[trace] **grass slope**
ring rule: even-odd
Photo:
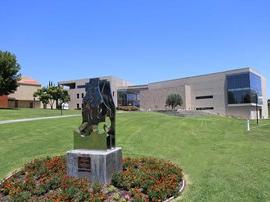
[[[26,118],[44,117],[53,116],[59,116],[61,115],[61,111],[59,110],[41,109],[34,109],[24,108],[20,108],[18,109],[0,109],[0,121],[3,120],[10,120]],[[77,110],[63,110],[63,115],[78,114],[80,114],[81,113]]]
[[[249,134],[244,130],[245,122],[238,120],[219,117],[210,117],[182,118],[164,115],[157,113],[122,113],[117,115],[117,144],[123,147],[124,156],[152,156],[165,159],[170,160],[182,166],[187,177],[188,185],[183,195],[180,199],[183,201],[270,201],[270,175],[269,171],[270,163],[270,121],[264,121],[263,125],[254,129]],[[61,119],[39,121],[15,124],[0,125],[0,178],[3,178],[10,171],[23,165],[23,163],[30,160],[35,157],[40,156],[62,154],[66,151],[72,148],[72,130],[76,128],[80,123],[80,118],[76,117]]]

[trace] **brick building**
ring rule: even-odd
[[[0,108],[40,108],[40,104],[41,105],[39,100],[34,98],[33,95],[37,90],[41,88],[41,84],[39,84],[39,82],[28,77],[22,77],[22,78],[18,83],[19,86],[15,92],[10,94],[7,96],[0,96]]]

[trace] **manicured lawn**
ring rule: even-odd
[[[59,110],[41,109],[30,109],[24,108],[26,109],[20,108],[22,109],[0,109],[0,121],[3,120],[9,120],[27,118],[43,117],[52,116],[57,116],[61,115],[61,111]],[[63,110],[63,115],[78,114],[80,114],[80,111],[76,110]]]
[[[155,113],[134,113],[123,113],[117,114],[117,145],[123,147],[123,152],[125,156],[152,156],[165,159],[170,160],[180,165],[184,170],[188,185],[180,200],[185,201],[270,201],[270,121],[265,121],[259,127],[255,128],[248,134],[245,130],[245,121],[219,117],[208,117],[182,118]],[[24,162],[29,161],[33,158],[49,155],[63,154],[68,150],[72,148],[72,130],[79,126],[81,121],[80,117],[71,117],[69,118],[29,122],[12,124],[0,125],[0,178],[2,178],[14,169],[22,166]]]

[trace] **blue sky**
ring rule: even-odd
[[[47,84],[48,80],[55,81],[82,78],[105,75],[115,75],[129,80],[135,84],[141,84],[156,81],[196,75],[248,66],[254,67],[270,80],[270,1],[255,0],[215,0],[211,1],[175,0],[166,1],[150,0],[91,0],[79,1],[59,0],[33,1],[10,0],[0,2],[0,49],[10,51],[16,54],[19,62],[22,67],[22,73],[38,80],[43,84]],[[270,88],[268,84],[268,95],[270,95]]]

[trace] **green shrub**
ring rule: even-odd
[[[93,183],[92,188],[94,193],[97,193],[101,191],[102,190],[102,186],[98,183],[94,182],[96,183]]]
[[[117,110],[128,111],[137,111],[140,109],[138,107],[134,106],[119,106],[118,105]]]
[[[28,201],[30,199],[31,195],[32,194],[28,191],[25,191],[21,192],[11,198],[13,202],[21,202]]]

